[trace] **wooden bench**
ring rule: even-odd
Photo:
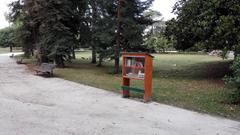
[[[16,61],[17,64],[23,64],[23,58],[18,58]]]
[[[46,75],[53,76],[53,69],[56,67],[54,66],[56,65],[47,63],[43,63],[39,66],[41,67],[36,68],[35,70],[38,76],[41,72],[42,75]]]
[[[14,54],[13,54],[8,57],[13,58],[14,58]]]

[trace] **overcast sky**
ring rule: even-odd
[[[158,11],[161,12],[164,18],[164,20],[169,20],[173,18],[174,17],[175,17],[173,13],[172,12],[173,7],[175,3],[177,0],[155,0],[153,4],[153,9]]]
[[[176,0],[155,0],[155,2],[153,4],[153,9],[159,11],[163,14],[164,20],[168,20],[174,17],[174,15],[170,12],[172,12],[172,8],[175,3]],[[7,21],[5,19],[4,13],[8,11],[8,9],[7,4],[11,2],[12,1],[14,0],[0,0],[0,28],[3,28],[8,26],[9,25]]]

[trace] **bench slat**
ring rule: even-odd
[[[42,63],[39,68],[35,69],[35,70],[38,74],[39,72],[44,73],[53,74],[53,69],[56,67],[52,64],[46,63]]]

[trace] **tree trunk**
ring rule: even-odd
[[[31,53],[30,49],[26,46],[25,48],[24,46],[24,56],[28,58],[30,57]]]
[[[114,56],[115,58],[114,57],[115,61],[115,69],[114,73],[117,74],[121,71],[118,69],[120,69],[119,65],[120,67],[120,52],[121,40],[120,42],[121,38],[121,10],[120,12],[121,6],[121,2],[123,1],[119,0],[118,3],[118,7],[117,11],[118,9],[118,13],[117,17],[118,15],[117,20],[118,20],[117,24],[118,22],[117,26],[118,24],[117,29],[117,42],[115,48],[115,52]]]
[[[39,45],[37,46],[36,47],[36,53],[37,63],[40,65],[42,62],[42,58],[41,49]]]
[[[65,67],[64,60],[62,55],[57,55],[55,58],[55,60],[57,67],[62,68],[64,68]]]
[[[92,62],[90,63],[95,64],[97,63],[97,59],[96,48],[95,46],[92,46]]]
[[[42,61],[42,55],[39,53],[38,52],[36,56],[37,58],[37,64],[40,65],[41,65]]]
[[[75,48],[76,47],[72,47],[72,59],[76,59]]]
[[[114,73],[117,74],[120,72],[120,59],[118,54],[116,57],[115,55],[115,69]]]
[[[13,52],[13,48],[11,44],[10,47],[10,52]]]
[[[92,9],[92,13],[91,24],[92,26],[91,33],[92,31],[91,35],[91,39],[92,53],[92,59],[91,63],[94,64],[98,63],[97,62],[96,45],[95,47],[94,42],[93,33],[95,33],[95,30],[92,28],[95,27],[96,23],[97,13],[97,7],[95,1],[90,1],[90,2]]]
[[[44,56],[45,55],[40,55],[40,61],[41,59],[40,64],[43,63],[49,63],[49,61],[48,57]]]
[[[34,56],[34,49],[31,49],[31,56]]]
[[[103,58],[103,56],[102,51],[99,56],[99,61],[97,66],[100,67],[102,66]]]

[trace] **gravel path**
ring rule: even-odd
[[[152,102],[153,103],[146,104],[136,101],[121,98],[120,95],[109,92],[103,90],[82,85],[56,78],[44,78],[32,75],[27,71],[25,66],[21,65],[16,65],[15,62],[6,55],[0,55],[0,135],[240,135],[240,122],[233,121],[221,118],[214,117],[173,107]]]

